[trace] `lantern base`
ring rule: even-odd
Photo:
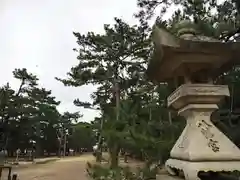
[[[240,161],[227,161],[221,162],[217,161],[201,162],[193,162],[181,160],[173,159],[169,159],[165,164],[167,170],[171,175],[176,176],[178,175],[178,172],[183,172],[185,179],[186,180],[201,180],[199,177],[199,173],[202,172],[227,172],[240,171]]]

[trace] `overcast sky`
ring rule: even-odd
[[[81,111],[84,115],[83,120],[88,121],[93,120],[97,113],[93,111],[78,108],[73,105],[73,101],[76,97],[83,101],[90,101],[90,94],[96,89],[90,86],[77,88],[69,88],[65,87],[59,82],[54,79],[54,77],[64,77],[73,65],[77,63],[76,56],[72,49],[77,47],[76,40],[72,33],[74,31],[83,33],[88,31],[103,32],[103,24],[111,24],[114,17],[120,17],[133,25],[137,21],[132,17],[133,13],[137,11],[136,0],[46,0],[0,0],[0,59],[1,63],[0,70],[0,85],[10,82],[11,86],[15,88],[19,85],[13,78],[12,71],[16,68],[27,68],[29,72],[37,75],[40,80],[40,85],[48,89],[52,90],[53,95],[62,102],[58,109],[62,112],[67,111]]]

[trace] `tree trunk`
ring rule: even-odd
[[[67,138],[66,140],[67,136],[66,138],[66,133],[64,133],[64,140],[63,153],[63,157],[67,156],[66,155],[66,144]]]
[[[119,161],[119,155],[118,157],[120,150],[120,149],[117,143],[115,144],[109,149],[110,161],[110,166],[111,168],[115,168],[118,167]]]
[[[41,141],[40,136],[40,122],[37,123],[36,131],[37,137],[36,146],[35,157],[40,157],[41,151],[41,144],[40,139]]]
[[[102,139],[102,135],[103,123],[103,119],[101,119],[101,124],[100,128],[101,130],[100,135],[98,141],[98,147],[96,153],[96,162],[101,162],[102,160],[102,143],[103,143]]]
[[[102,154],[100,150],[98,148],[96,151],[96,162],[101,162],[102,160]]]

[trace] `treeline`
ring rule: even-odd
[[[72,148],[72,149],[87,148],[91,147],[89,143],[93,143],[92,136],[92,130],[89,129],[89,124],[85,123],[80,123],[76,124],[82,116],[79,112],[72,113],[68,112],[61,113],[57,110],[57,106],[61,104],[54,96],[51,91],[39,86],[37,77],[24,68],[22,69],[16,69],[13,71],[13,75],[19,82],[19,86],[16,90],[12,89],[8,83],[0,88],[0,146],[1,150],[7,150],[9,157],[15,154],[17,149],[19,149],[23,152],[26,150],[31,150],[35,152],[37,156],[45,154],[55,153],[59,153],[62,151],[65,141],[66,143],[67,149]],[[87,137],[82,135],[88,133]]]

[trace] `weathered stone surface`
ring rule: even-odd
[[[169,96],[167,100],[168,102],[168,106],[171,106],[175,108],[175,109],[179,109],[187,105],[188,104],[193,104],[191,103],[198,104],[218,104],[222,98],[226,96],[230,96],[228,86],[224,85],[201,84],[200,84],[184,84],[178,88]]]
[[[184,130],[174,146],[170,154],[171,158],[165,163],[170,173],[175,174],[171,169],[172,168],[178,169],[184,172],[185,178],[187,180],[195,180],[199,171],[230,171],[240,170],[240,149],[234,144],[218,129],[214,125],[211,121],[211,116],[212,112],[218,109],[217,103],[225,96],[229,96],[229,91],[227,86],[206,84],[184,84],[169,96],[168,103],[177,109],[179,115],[185,117],[187,124]]]
[[[199,72],[204,71],[207,76],[215,76],[222,72],[227,66],[232,63],[236,59],[240,56],[240,42],[224,43],[218,40],[208,37],[200,35],[190,34],[183,34],[179,37],[174,36],[165,30],[154,26],[153,33],[154,50],[153,57],[149,64],[147,72],[148,76],[153,80],[160,81],[165,81],[180,76],[185,76],[186,72],[190,77]]]
[[[187,124],[183,132],[177,141],[170,154],[173,159],[179,159],[189,161],[231,161],[235,160],[236,161],[240,161],[240,152],[237,146],[230,141],[225,135],[214,126],[210,119],[212,113],[217,107],[216,105],[198,104],[191,104],[182,109],[179,113],[186,118]],[[203,112],[204,108],[206,110]]]
[[[173,159],[169,159],[166,163],[166,165],[167,167],[176,168],[184,171],[184,174],[185,180],[201,180],[198,176],[200,171],[201,172],[210,172],[208,171],[217,172],[232,172],[237,169],[239,169],[240,163],[240,161],[224,161],[226,162],[218,161],[210,161],[192,162],[186,161]],[[174,174],[174,172],[169,169],[170,173],[171,171],[173,176]]]

